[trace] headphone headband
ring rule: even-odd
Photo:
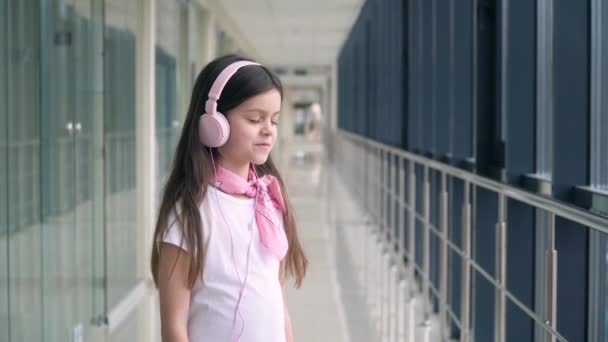
[[[242,67],[250,65],[259,65],[258,63],[247,61],[239,61],[231,64],[222,70],[213,83],[209,92],[208,97],[205,103],[205,113],[199,119],[199,139],[202,144],[209,147],[219,147],[226,143],[230,133],[230,128],[227,118],[217,112],[217,102],[225,86],[230,78]]]
[[[205,104],[205,111],[207,114],[214,115],[216,114],[217,106],[217,101],[218,101],[222,91],[230,78],[242,67],[250,65],[259,65],[261,64],[250,61],[239,61],[231,64],[226,67],[218,76],[214,82],[209,92],[207,100]]]

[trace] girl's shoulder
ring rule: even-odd
[[[167,222],[162,237],[162,241],[168,243],[175,245],[190,253],[187,240],[186,234],[184,234],[184,221],[188,221],[182,214],[182,209],[179,203],[176,203],[174,207],[171,210],[167,217]],[[200,221],[204,227],[207,219],[203,213],[203,205],[198,207],[198,212],[201,218]]]

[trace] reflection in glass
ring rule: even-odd
[[[156,131],[158,167],[157,172],[157,190],[160,192],[168,176],[179,132],[180,123],[178,118],[186,114],[178,112],[182,109],[185,113],[185,106],[181,106],[180,100],[187,98],[179,91],[186,91],[179,86],[188,82],[180,79],[180,70],[186,65],[180,66],[184,52],[183,48],[186,44],[187,33],[181,31],[183,27],[182,22],[187,15],[183,15],[186,10],[180,2],[155,0],[157,8],[164,14],[158,17],[156,23],[156,35],[163,38],[157,40],[156,51],[156,81],[155,85],[156,103]],[[190,89],[187,90],[189,96]]]
[[[8,114],[6,125],[5,152],[7,171],[3,180],[7,185],[6,215],[1,216],[9,219],[6,226],[7,233],[2,238],[8,251],[8,261],[8,302],[10,321],[10,341],[41,341],[41,331],[40,260],[40,194],[39,179],[40,175],[39,104],[39,76],[40,66],[38,53],[39,35],[38,14],[40,10],[38,1],[28,0],[27,1],[9,2],[6,8],[7,14],[6,50],[2,49],[2,53],[10,51],[6,56],[6,78],[1,81],[6,83],[6,101],[2,102]]]
[[[8,245],[8,217],[7,213],[8,205],[8,191],[7,186],[8,174],[7,161],[8,133],[8,117],[6,93],[8,80],[5,76],[0,77],[0,341],[9,341],[9,335],[8,277],[8,261],[7,257]],[[8,46],[6,31],[6,25],[0,25],[0,75],[5,75],[6,75],[6,53]],[[0,8],[0,22],[6,23],[8,19],[7,11],[7,7],[3,5]]]
[[[168,54],[162,49],[157,47],[156,54],[156,134],[158,146],[158,189],[161,190],[168,175],[170,168],[177,138],[178,131],[177,130],[178,124],[176,116],[176,66],[175,57]]]
[[[42,226],[42,280],[44,341],[71,341],[74,329],[79,326],[87,327],[96,310],[93,306],[93,227],[93,165],[94,99],[95,93],[93,41],[93,25],[91,19],[91,0],[81,0],[63,1],[57,0],[46,3],[41,20],[44,26],[41,42],[41,83],[41,166],[36,170],[41,170]]]
[[[136,269],[138,247],[136,213],[136,138],[136,91],[135,87],[136,55],[136,35],[129,29],[109,27],[105,27],[105,39],[104,70],[105,75],[104,122],[105,160],[105,196],[107,295],[108,310],[116,306],[138,282]],[[108,18],[108,22],[123,22],[118,17],[128,20],[133,20],[126,15],[131,11],[118,12],[120,11],[108,11],[108,16],[116,16],[116,18]]]

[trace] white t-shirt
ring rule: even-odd
[[[251,238],[248,276],[239,307],[236,324],[236,336],[243,330],[238,342],[285,342],[284,311],[282,292],[279,280],[279,260],[268,251],[261,243],[257,226],[254,217],[253,199],[234,197],[209,186],[200,209],[206,260],[203,270],[204,286],[199,274],[191,293],[188,321],[188,334],[190,342],[232,342],[234,314],[241,284],[246,274],[247,250]],[[163,241],[179,246],[182,241],[182,230],[175,218],[169,216],[169,224],[173,223],[165,235]],[[234,261],[231,255],[231,234],[233,243]],[[181,247],[188,252],[184,242]],[[241,280],[237,276],[235,265]]]

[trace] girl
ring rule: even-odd
[[[280,80],[265,67],[230,54],[214,60],[203,69],[196,80],[188,113],[177,148],[171,172],[164,190],[155,231],[151,262],[154,281],[159,290],[162,339],[166,342],[217,342],[232,341],[255,342],[276,342],[293,341],[290,319],[285,302],[284,283],[286,275],[295,277],[296,288],[301,286],[308,263],[298,239],[293,212],[280,175],[269,155],[277,137],[277,124],[283,92]]]

